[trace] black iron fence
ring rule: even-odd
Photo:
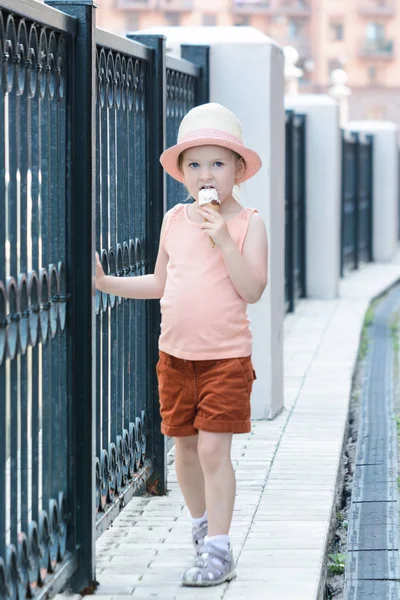
[[[70,193],[67,172],[70,156],[71,125],[68,92],[71,81],[69,62],[72,41],[76,33],[76,21],[68,16],[44,11],[39,21],[33,7],[23,18],[4,7],[0,12],[0,50],[2,57],[0,105],[0,254],[0,597],[21,598],[47,589],[48,574],[55,572],[62,561],[64,566],[60,579],[65,581],[75,569],[74,557],[66,552],[68,525],[69,456],[67,452],[69,400],[68,334],[66,320],[68,254],[66,226]]]
[[[306,296],[306,115],[297,114],[289,109],[286,113],[285,138],[285,307],[287,312],[293,311],[297,300]]]
[[[369,262],[373,259],[372,252],[373,233],[372,228],[373,192],[373,137],[361,133],[342,131],[342,205],[341,228],[341,276],[347,271],[357,269],[361,263]]]
[[[205,46],[182,46],[182,52],[183,60],[168,56],[166,61],[167,75],[166,129],[167,148],[176,143],[179,125],[184,115],[197,104],[207,102],[209,95],[208,76],[209,48]],[[176,203],[189,201],[188,194],[180,183],[170,177],[167,180],[167,209],[172,208]],[[207,73],[207,77],[201,78],[199,64]]]
[[[155,368],[159,325],[159,303],[129,301],[106,294],[94,293],[92,279],[94,249],[100,250],[104,270],[117,276],[136,277],[154,269],[162,217],[167,204],[165,178],[158,159],[166,144],[166,126],[172,139],[182,116],[191,106],[207,100],[207,48],[188,47],[184,51],[200,61],[166,59],[164,37],[140,36],[131,41],[94,28],[94,8],[89,2],[48,1],[53,7],[17,0],[0,0],[0,52],[2,56],[0,111],[0,598],[42,597],[56,593],[68,581],[76,591],[95,586],[94,541],[137,490],[150,482],[158,494],[165,491],[164,440],[160,432]],[[169,205],[179,199],[171,187]]]
[[[144,275],[150,267],[146,244],[150,216],[148,208],[149,188],[145,164],[149,131],[148,106],[151,50],[129,40],[119,44],[118,37],[96,30],[96,78],[97,84],[96,135],[96,247],[101,249],[101,259],[105,272],[115,274],[120,277]],[[96,507],[99,511],[97,526],[98,535],[106,528],[120,507],[154,471],[152,452],[147,452],[148,430],[147,419],[152,416],[152,399],[147,394],[147,364],[152,343],[147,320],[147,307],[145,302],[132,301],[97,292],[96,351]]]

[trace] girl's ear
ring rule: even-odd
[[[245,163],[242,157],[239,157],[236,164],[235,178],[238,179],[240,179],[244,174],[246,167],[245,168]]]

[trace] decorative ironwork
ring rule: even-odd
[[[357,256],[356,247],[357,225],[356,205],[357,197],[356,155],[357,147],[357,143],[356,136],[349,132],[343,132],[342,139],[342,234],[341,255],[342,275],[345,270],[357,268]]]
[[[372,232],[373,218],[372,214],[373,194],[373,136],[358,133],[358,146],[357,165],[358,177],[358,262],[367,262],[372,261]]]
[[[195,83],[196,79],[194,75],[190,75],[171,68],[167,68],[166,110],[167,120],[167,128],[166,132],[167,142],[167,148],[176,144],[179,126],[182,119],[188,111],[196,105],[195,98]],[[178,203],[188,201],[188,196],[182,184],[168,176],[167,183],[167,208],[169,209]]]
[[[147,225],[149,216],[147,185],[147,127],[146,122],[148,65],[146,61],[98,45],[97,60],[97,80],[98,84],[97,103],[97,247],[102,249],[101,260],[105,273],[120,277],[133,277],[145,274],[148,261],[145,253]],[[129,300],[97,292],[97,424],[96,509],[104,513],[128,485],[134,485],[138,479],[143,484],[140,473],[146,464],[146,415],[147,405],[146,358],[148,350],[147,307],[146,302]]]
[[[297,300],[306,296],[306,116],[298,114],[288,110],[286,114],[286,128],[285,149],[286,161],[285,175],[286,179],[285,184],[285,303],[286,311],[293,311]]]
[[[342,276],[347,270],[357,269],[360,263],[372,260],[372,237],[373,175],[373,137],[353,132],[342,131],[342,208],[341,231],[341,270]]]
[[[66,167],[69,159],[66,96],[69,69],[68,65],[69,35],[0,9],[0,52],[3,63],[0,73],[0,167],[2,175],[0,182],[0,507],[0,596],[21,599],[35,595],[65,557],[68,522],[67,495],[67,370],[66,305],[68,299],[66,266]]]

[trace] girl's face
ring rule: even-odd
[[[243,159],[237,157],[235,153],[229,149],[223,147],[209,145],[211,146],[198,146],[184,151],[182,159],[181,166],[186,186],[192,197],[197,201],[199,192],[203,187],[214,188],[217,190],[219,197],[221,203],[232,196],[232,190],[237,180],[243,173],[245,169]]]

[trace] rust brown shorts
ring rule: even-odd
[[[157,369],[162,422],[161,429],[163,434],[172,437],[179,437],[196,435],[198,430],[222,433],[247,433],[251,431],[250,412],[250,398],[253,382],[256,377],[250,357],[229,359],[192,361],[179,359],[161,351]]]

